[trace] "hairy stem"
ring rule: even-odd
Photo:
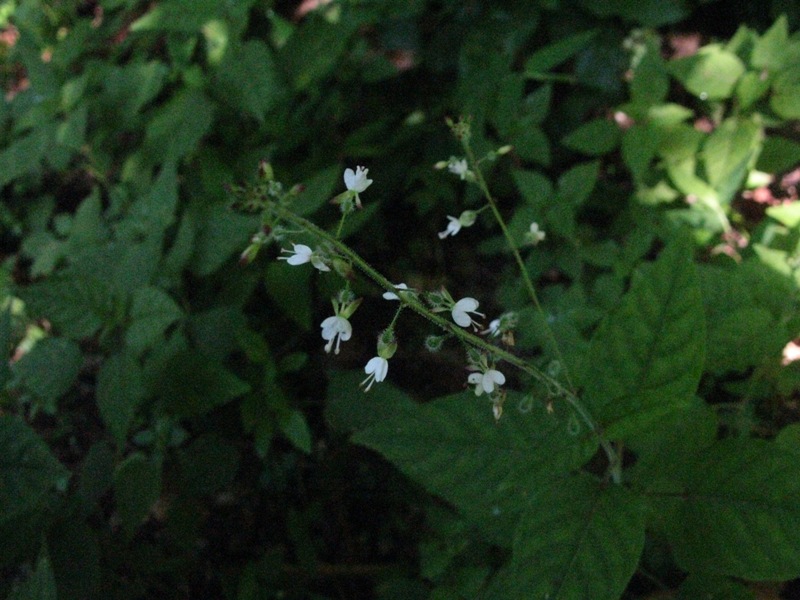
[[[489,342],[435,313],[411,293],[397,294],[401,305],[408,308],[468,345],[482,350],[514,366],[555,391],[557,395],[564,398],[597,438],[609,461],[609,470],[614,481],[619,484],[621,477],[621,469],[619,457],[610,442],[604,435],[573,391],[564,387],[560,382],[531,365],[525,360]],[[295,214],[288,208],[267,200],[267,209],[275,216],[300,228],[322,240],[380,287],[389,292],[397,293],[395,286],[346,244],[325,230],[306,219]],[[492,209],[496,211],[493,201]]]

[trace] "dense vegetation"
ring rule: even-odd
[[[0,171],[2,243],[0,340],[9,358],[0,368],[0,597],[17,599],[266,598],[486,599],[755,598],[755,590],[789,598],[800,569],[800,176],[800,6],[796,1],[588,0],[340,0],[296,3],[265,0],[5,0],[0,3],[0,50],[5,100],[0,106]]]

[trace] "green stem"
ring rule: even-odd
[[[615,483],[619,483],[621,479],[621,463],[616,452],[573,391],[567,389],[558,381],[537,369],[521,358],[491,343],[433,312],[418,299],[411,294],[400,294],[393,284],[359,255],[331,234],[310,221],[275,203],[268,202],[267,209],[271,211],[279,218],[305,230],[326,243],[379,286],[386,290],[397,294],[402,306],[407,307],[413,311],[470,346],[480,349],[516,367],[525,373],[548,386],[565,399],[597,438],[609,461],[609,470]]]
[[[542,316],[547,334],[550,339],[558,359],[562,364],[566,381],[570,390],[574,393],[575,388],[570,378],[567,366],[552,328],[548,324],[545,312],[538,299],[533,282],[516,245],[491,193],[473,152],[468,142],[463,142],[463,146],[467,156],[468,162],[474,167],[475,180],[485,197],[496,221],[500,227],[520,271],[527,292],[536,309]]]

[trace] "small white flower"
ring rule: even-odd
[[[363,371],[369,375],[361,382],[361,386],[366,385],[365,391],[369,391],[374,382],[380,382],[384,381],[388,372],[388,360],[380,356],[376,356],[369,360]]]
[[[546,233],[540,229],[538,223],[532,222],[530,226],[529,232],[527,232],[526,237],[527,241],[533,245],[538,245],[540,242],[544,241],[546,237]]]
[[[484,335],[489,334],[495,337],[499,336],[500,330],[499,330],[501,322],[499,318],[491,321],[487,329],[480,332]]]
[[[500,371],[493,369],[488,369],[484,372],[471,373],[468,377],[468,384],[475,385],[475,393],[478,397],[484,393],[491,394],[495,389],[504,384],[506,380],[504,375]]]
[[[462,212],[458,219],[448,215],[447,218],[449,222],[445,231],[437,233],[440,239],[444,239],[449,235],[454,236],[459,232],[462,227],[469,227],[475,223],[477,217],[477,213],[471,210],[467,210]]]
[[[465,328],[471,325],[476,329],[477,322],[471,317],[469,313],[484,317],[484,314],[477,312],[479,302],[473,298],[469,297],[461,299],[454,304],[451,310],[451,314],[454,321],[457,325]]]
[[[462,226],[457,218],[448,215],[447,218],[449,222],[448,222],[446,230],[438,233],[439,239],[445,239],[448,235],[455,236],[460,230]]]
[[[311,262],[314,267],[320,271],[327,272],[331,270],[325,263],[321,257],[308,246],[303,244],[292,244],[293,250],[282,249],[282,251],[291,255],[287,257],[280,256],[278,260],[286,260],[289,265],[299,265]]]
[[[387,300],[400,300],[399,296],[393,292],[386,292],[381,296]],[[395,289],[402,291],[409,290],[408,286],[404,283],[394,284]]]
[[[448,167],[448,171],[459,176],[461,180],[465,180],[469,171],[467,160],[463,158],[459,160],[452,157],[449,162]]]
[[[322,331],[321,334],[323,339],[329,341],[325,346],[326,353],[330,353],[335,341],[335,354],[339,353],[340,342],[350,340],[352,333],[352,327],[348,320],[341,316],[336,315],[326,318],[321,324]]]
[[[368,171],[369,170],[361,166],[357,166],[355,173],[352,169],[348,168],[344,171],[344,181],[348,190],[356,193],[357,194],[363,192],[372,184],[373,180],[367,178]]]

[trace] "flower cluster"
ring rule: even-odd
[[[468,296],[455,300],[446,289],[423,294],[411,288],[405,283],[396,283],[391,290],[383,293],[384,300],[401,302],[393,321],[378,337],[376,354],[363,366],[366,376],[360,385],[368,392],[375,383],[383,382],[388,375],[389,363],[398,346],[394,331],[394,323],[407,303],[419,302],[422,295],[433,312],[449,312],[453,322],[460,327],[479,331],[482,326],[479,320],[486,316],[478,311],[480,304],[475,298]],[[349,281],[353,272],[351,261],[337,251],[335,243],[329,242],[321,247],[313,248],[307,244],[291,243],[291,249],[282,249],[278,258],[293,266],[303,265],[309,263],[320,272],[336,271],[348,281],[345,289],[332,299],[333,313],[320,323],[325,352],[339,354],[342,343],[351,339],[354,330],[349,320],[363,300],[353,297]],[[499,415],[505,395],[501,389],[506,380],[504,374],[495,368],[494,360],[490,363],[486,355],[481,353],[472,353],[469,358],[468,385],[473,386],[476,396],[485,394],[492,400],[495,417]],[[343,219],[354,206],[361,207],[360,193],[365,191],[372,183],[366,168],[360,166],[355,169],[345,169],[344,180],[347,190],[335,198],[334,202],[342,205]],[[457,218],[448,215],[447,229],[439,234],[440,238],[456,235],[461,228],[473,225],[477,217],[477,211],[466,210]],[[480,332],[494,336],[502,335],[505,342],[517,320],[509,313],[491,322],[488,328]],[[465,180],[471,176],[466,159],[451,158],[447,166],[450,171]],[[431,336],[426,344],[432,350],[437,350],[452,332],[442,336]],[[262,235],[252,241],[261,244]]]

